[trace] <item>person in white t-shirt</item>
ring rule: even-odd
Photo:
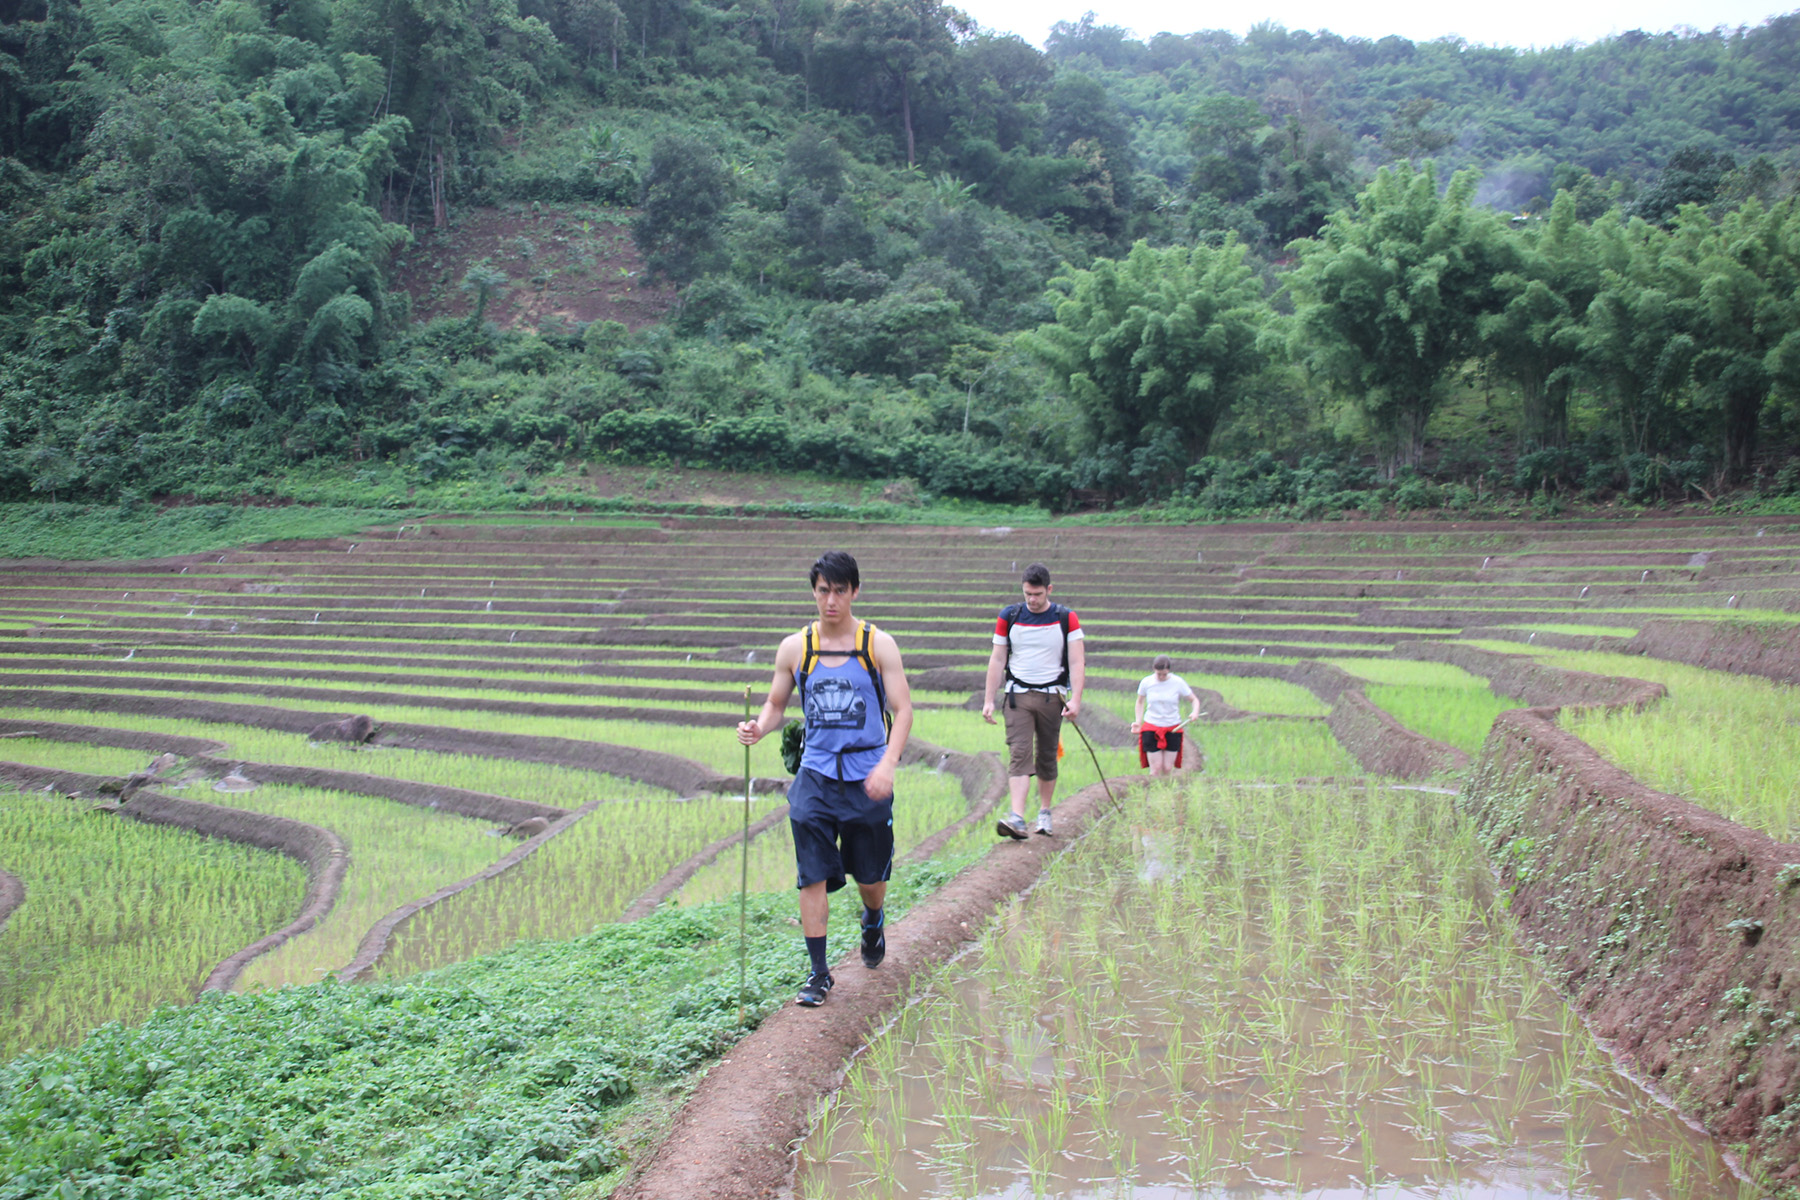
[[[1158,655],[1153,662],[1153,673],[1142,680],[1137,689],[1136,714],[1131,729],[1140,738],[1140,763],[1148,768],[1153,776],[1167,776],[1182,765],[1183,730],[1179,727],[1200,717],[1199,698],[1182,678],[1172,673],[1172,661],[1168,655]],[[1184,699],[1191,701],[1191,710],[1185,723],[1180,717],[1180,701]]]

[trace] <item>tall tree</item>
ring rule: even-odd
[[[1242,245],[1155,248],[1139,240],[1124,260],[1099,259],[1087,270],[1067,269],[1051,283],[1057,320],[1021,337],[1021,345],[1044,362],[1080,409],[1094,439],[1138,449],[1164,433],[1171,434],[1189,461],[1205,454],[1215,428],[1268,364],[1262,337],[1271,313]]]
[[[828,35],[819,43],[817,54],[822,68],[831,74],[835,92],[853,109],[898,118],[901,128],[907,165],[917,162],[915,112],[923,93],[946,85],[958,37],[971,30],[967,17],[937,0],[850,0],[839,9]]]
[[[1505,272],[1494,279],[1499,309],[1480,318],[1481,340],[1499,372],[1520,386],[1523,410],[1523,441],[1530,448],[1562,447],[1569,439],[1569,399],[1581,361],[1582,320],[1601,283],[1592,230],[1577,219],[1580,194],[1568,188],[1558,192],[1548,219],[1529,226],[1519,241],[1520,260],[1516,270]]]
[[[1691,233],[1701,281],[1696,313],[1699,350],[1694,365],[1698,405],[1715,427],[1724,464],[1730,473],[1741,478],[1752,468],[1761,420],[1775,381],[1771,367],[1779,366],[1778,346],[1800,326],[1800,244],[1800,216],[1792,199],[1768,209],[1752,198],[1742,209],[1727,214],[1715,225],[1690,209],[1678,226],[1678,234]]]
[[[1625,454],[1659,454],[1677,446],[1686,431],[1680,405],[1688,387],[1698,345],[1695,334],[1699,298],[1693,263],[1682,261],[1683,249],[1669,233],[1636,217],[1625,223],[1603,223],[1595,228],[1597,256],[1603,267],[1601,287],[1586,315],[1580,344],[1583,370],[1603,391]]]
[[[1316,239],[1302,239],[1290,245],[1301,261],[1289,280],[1296,302],[1295,349],[1308,366],[1338,391],[1362,405],[1381,448],[1385,473],[1422,462],[1425,430],[1448,370],[1475,352],[1479,318],[1500,305],[1494,280],[1513,266],[1517,256],[1497,216],[1470,203],[1479,177],[1473,172],[1460,172],[1441,196],[1432,169],[1417,172],[1402,166],[1383,170],[1357,200],[1356,208],[1332,214]]]
[[[653,272],[683,284],[727,264],[723,243],[725,210],[730,198],[732,175],[710,146],[690,138],[664,134],[653,144],[649,165],[643,180],[640,213],[633,227],[634,239]]]

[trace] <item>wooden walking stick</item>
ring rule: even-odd
[[[1111,791],[1104,772],[1099,763],[1095,751],[1076,720],[1071,718],[1068,723],[1075,729],[1089,753],[1098,774],[1103,787],[1115,811],[1120,809],[1120,803]]]
[[[747,990],[747,875],[748,865],[749,817],[751,798],[751,772],[750,745],[744,746],[745,766],[743,825],[741,840],[740,892],[740,979],[738,1021],[741,1028],[745,1022],[745,998]],[[746,684],[744,694],[745,721],[750,720],[751,686]]]

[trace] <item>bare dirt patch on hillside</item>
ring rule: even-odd
[[[411,296],[415,320],[468,316],[477,297],[462,284],[470,268],[481,264],[505,275],[508,282],[491,294],[486,315],[503,329],[534,331],[553,326],[576,327],[597,321],[618,321],[633,331],[662,320],[676,301],[673,287],[647,281],[644,264],[631,237],[628,211],[590,206],[559,208],[512,206],[460,209],[446,231],[425,231],[397,262],[396,284]]]

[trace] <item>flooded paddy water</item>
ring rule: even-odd
[[[857,1060],[800,1156],[799,1197],[1184,1197],[1201,1196],[1736,1197],[1740,1186],[1717,1147],[1623,1077],[1515,942],[1486,864],[1446,794],[1403,788],[1250,786],[1204,780],[1136,792],[995,923],[975,952],[953,963]]]

